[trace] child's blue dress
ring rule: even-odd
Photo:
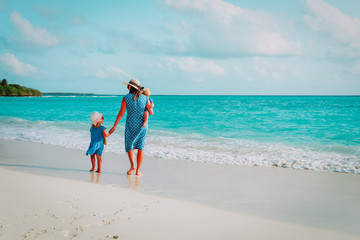
[[[86,155],[91,155],[95,154],[101,156],[104,148],[104,138],[103,133],[104,129],[107,129],[103,126],[99,126],[98,128],[95,128],[93,125],[90,130],[91,134],[91,141],[88,150],[87,149]]]

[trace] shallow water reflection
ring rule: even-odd
[[[135,184],[133,181],[133,176],[129,175],[127,175],[127,179],[129,184],[128,187],[131,188],[139,188],[140,186],[140,178],[139,176],[135,176]]]
[[[90,182],[93,182],[100,183],[100,181],[101,173],[94,173],[93,171],[89,172],[91,173],[91,177]],[[95,180],[95,176],[96,174],[96,178]]]

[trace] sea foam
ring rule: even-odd
[[[340,172],[360,174],[360,166],[359,147],[346,147],[346,151],[331,151],[302,146],[293,146],[280,143],[255,141],[217,137],[210,138],[199,134],[182,134],[161,130],[153,130],[150,128],[147,135],[146,144],[146,155],[160,158],[216,164],[274,167]],[[85,152],[89,144],[90,138],[90,124],[67,122],[39,121],[30,121],[19,118],[10,118],[0,117],[0,138],[5,139],[13,139],[38,143],[55,145],[73,149],[79,149]],[[105,152],[111,152],[121,154],[125,154],[124,143],[124,127],[119,125],[116,131],[108,140],[108,144],[105,148]]]

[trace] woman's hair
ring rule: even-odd
[[[144,87],[140,87],[139,90],[134,87],[128,85],[128,86],[130,89],[129,88],[129,93],[131,93],[135,95],[134,98],[135,101],[142,95]]]
[[[135,88],[129,85],[128,84],[129,92],[129,93],[136,94],[138,90]]]

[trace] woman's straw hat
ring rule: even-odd
[[[90,117],[92,121],[95,125],[102,119],[103,115],[100,113],[96,111],[95,111],[93,112],[92,112]]]
[[[132,79],[128,82],[130,83],[123,82],[124,84],[129,85],[133,87],[138,90],[139,90],[140,86],[140,81],[136,79]]]

